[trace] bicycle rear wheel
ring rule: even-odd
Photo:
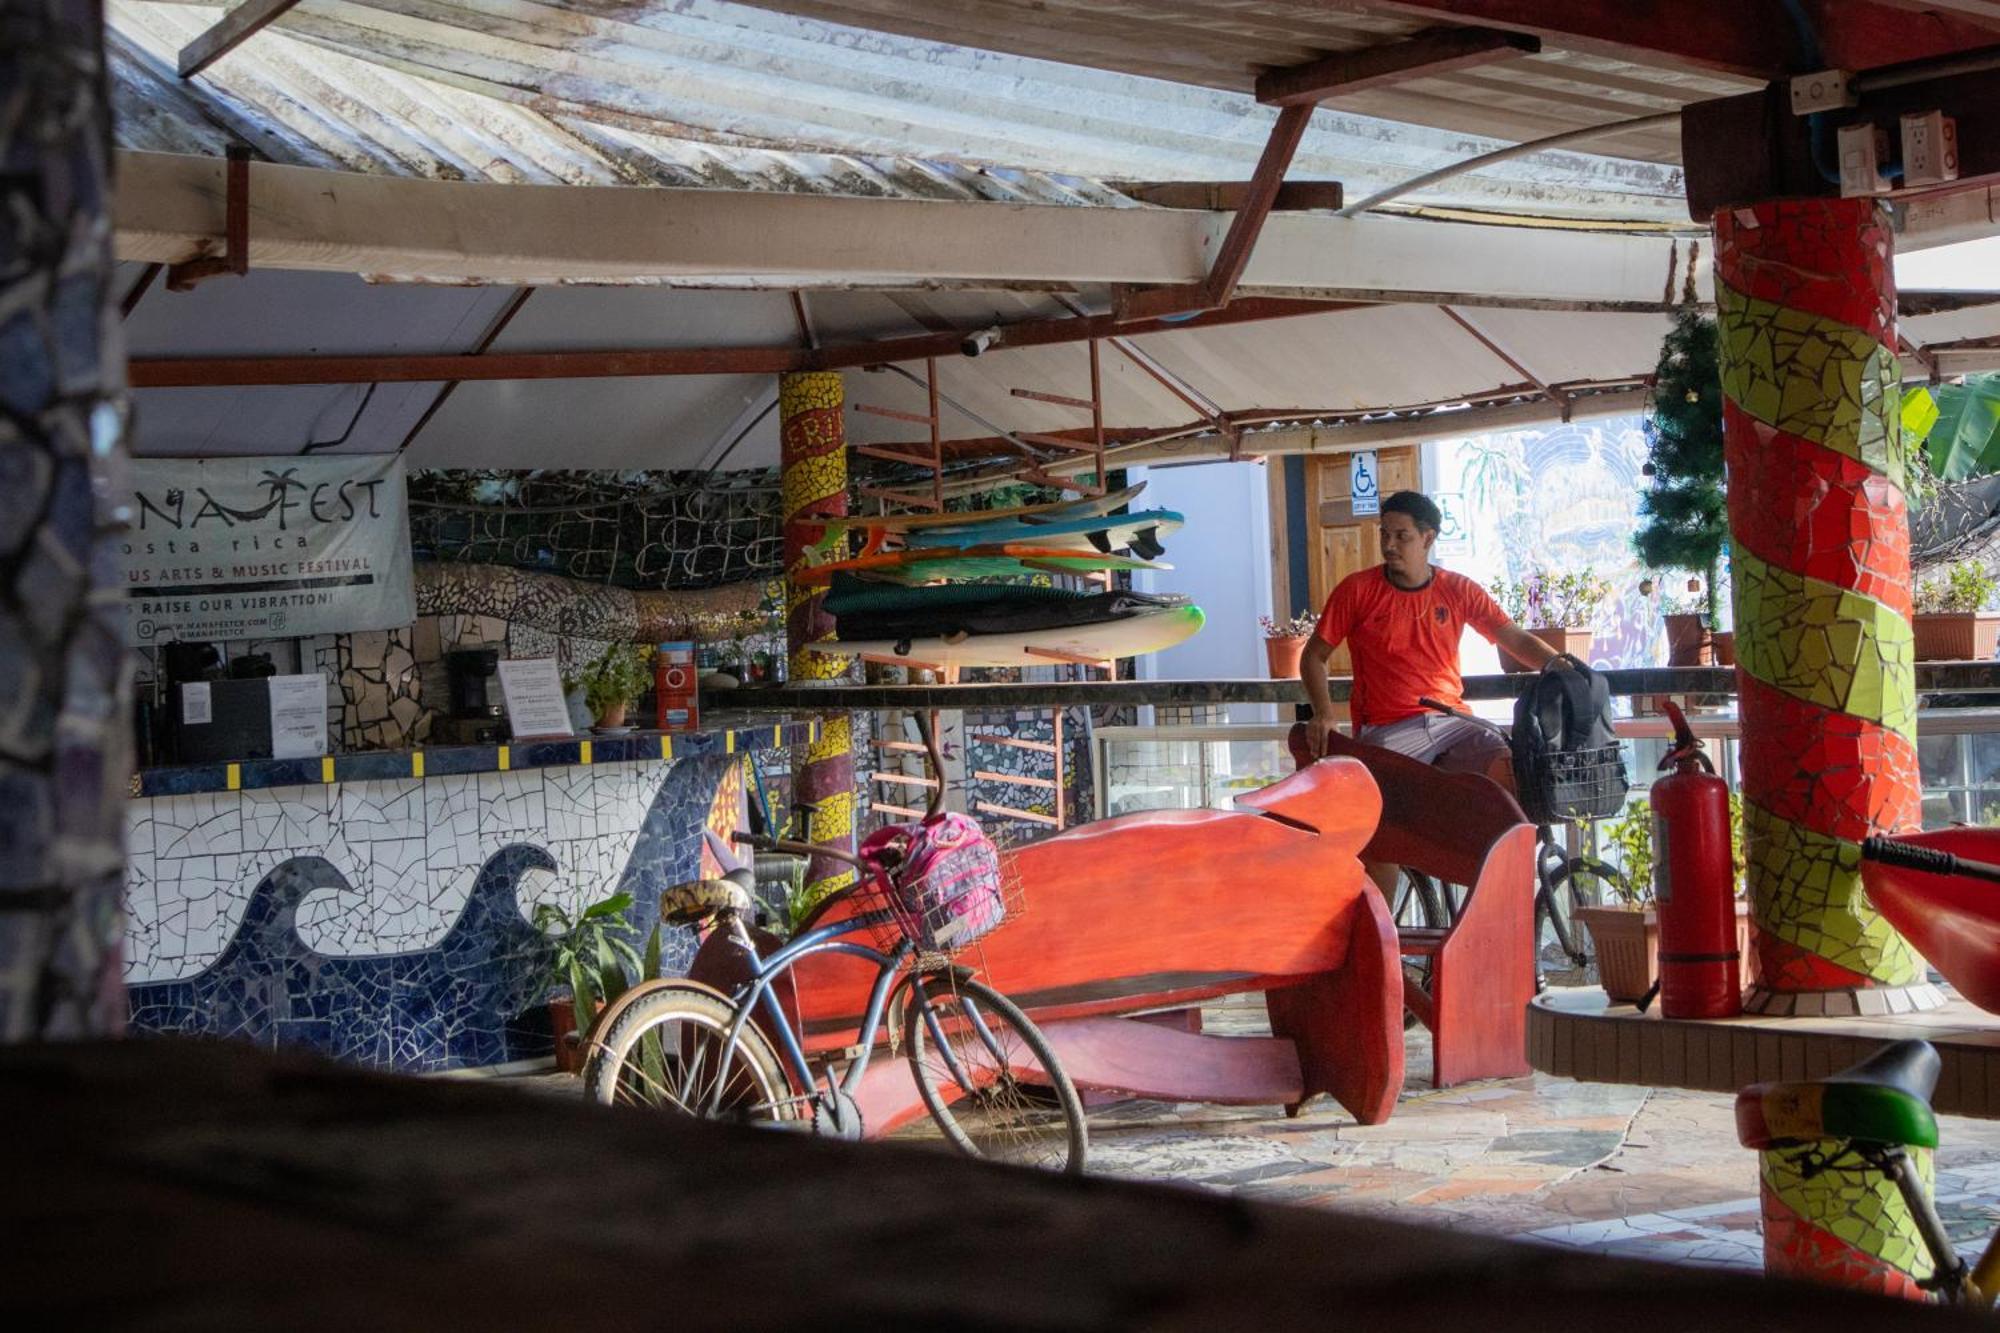
[[[614,1019],[601,1041],[593,1045],[584,1072],[586,1097],[601,1104],[636,1105],[683,1115],[739,1122],[789,1122],[802,1114],[774,1050],[754,1024],[745,1024],[728,1053],[723,1045],[736,1012],[727,1000],[706,988],[687,983],[667,985],[640,998]]]
[[[923,994],[911,998],[904,1016],[904,1036],[910,1065],[924,1104],[948,1141],[969,1156],[1073,1174],[1082,1173],[1088,1147],[1081,1099],[1042,1034],[1011,1001],[978,981],[941,974],[919,982]]]
[[[1451,923],[1448,889],[1423,872],[1406,867],[1400,867],[1395,897],[1391,905],[1392,920],[1400,928],[1448,928]],[[1402,961],[1406,987],[1414,987],[1429,992],[1436,959],[1431,955],[1408,955]],[[1415,1013],[1406,1008],[1402,1019],[1406,1030],[1417,1023]]]
[[[1576,908],[1628,900],[1629,894],[1624,876],[1616,867],[1590,857],[1568,857],[1550,871],[1547,883],[1547,908],[1550,924],[1564,953],[1580,968],[1588,966],[1593,959],[1583,946],[1583,937],[1574,915]]]

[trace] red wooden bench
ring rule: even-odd
[[[1383,804],[1380,822],[1362,854],[1364,860],[1407,866],[1468,890],[1456,919],[1448,928],[1399,927],[1399,954],[1432,959],[1428,991],[1405,979],[1404,1003],[1433,1035],[1433,1085],[1440,1088],[1474,1079],[1528,1074],[1525,1011],[1534,994],[1535,830],[1510,794],[1483,775],[1448,772],[1390,751],[1336,735],[1329,738],[1330,763],[1361,762],[1375,779]],[[1303,723],[1292,729],[1290,745],[1295,761],[1310,766]]]
[[[1401,949],[1384,903],[1368,885],[1357,858],[1375,826],[1380,800],[1363,765],[1344,761],[1315,766],[1238,800],[1242,810],[1147,811],[1085,825],[1006,853],[1009,871],[1018,877],[1025,908],[962,959],[1025,1008],[1043,1029],[1079,1090],[1174,1100],[1298,1106],[1315,1093],[1328,1092],[1363,1123],[1379,1123],[1390,1115],[1403,1080]],[[792,1000],[813,1052],[835,1052],[853,1041],[872,966],[851,958],[824,953],[800,961]],[[1207,1035],[1132,1015],[1257,990],[1265,994],[1273,1037]],[[923,1112],[905,1062],[877,1054],[859,1096],[869,1134],[885,1133]],[[693,970],[703,979],[727,988],[737,971],[723,945],[712,940]]]

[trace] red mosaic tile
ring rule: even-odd
[[[1724,404],[1731,529],[1736,542],[1769,564],[1870,596],[1906,616],[1912,613],[1908,524],[1904,499],[1894,485],[1860,462],[1756,420],[1731,403]]]
[[[1715,216],[1717,278],[1739,292],[1832,319],[1863,330],[1885,344],[1893,345],[1895,325],[1894,285],[1891,270],[1893,243],[1885,212],[1873,199],[1777,201],[1720,211]]]
[[[1739,704],[1745,736],[1757,736],[1761,743],[1741,746],[1741,783],[1744,797],[1781,818],[1829,837],[1856,843],[1873,833],[1910,831],[1920,826],[1921,798],[1916,748],[1908,738],[1868,721],[1818,707],[1769,686],[1739,670]]]

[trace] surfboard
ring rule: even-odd
[[[944,547],[910,548],[845,559],[805,569],[795,580],[806,587],[827,584],[836,574],[858,574],[874,580],[900,584],[915,584],[944,579],[1025,576],[1037,573],[1083,574],[1106,571],[1171,570],[1172,565],[1133,557],[1025,544],[999,544],[964,548]]]
[[[1183,642],[1201,629],[1206,617],[1199,607],[1190,605],[1163,609],[1083,626],[1005,634],[970,635],[953,642],[940,638],[916,638],[901,640],[826,641],[808,646],[810,651],[824,656],[847,657],[866,654],[949,668],[1043,666],[1063,661],[1101,661],[1156,652]]]
[[[1178,529],[1184,521],[1181,514],[1166,510],[1149,510],[1124,515],[1065,518],[1041,524],[1004,520],[958,529],[917,531],[906,534],[906,545],[912,548],[959,547],[1006,544],[1031,544],[1046,549],[1110,552],[1130,547],[1143,558],[1152,558],[1161,552],[1157,536]]]
[[[1132,486],[1097,497],[1084,497],[1042,505],[1024,506],[981,511],[928,514],[850,515],[819,520],[830,533],[862,528],[889,533],[898,533],[926,529],[958,527],[1001,519],[1013,519],[1041,516],[1050,518],[1102,516],[1129,504],[1146,488],[1143,481]]]

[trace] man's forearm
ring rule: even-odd
[[[1301,658],[1300,677],[1315,717],[1324,718],[1332,715],[1332,705],[1327,669],[1327,654],[1315,651],[1310,643]]]
[[[1496,637],[1500,646],[1531,668],[1539,668],[1557,656],[1556,651],[1537,637],[1515,624],[1508,624]]]

